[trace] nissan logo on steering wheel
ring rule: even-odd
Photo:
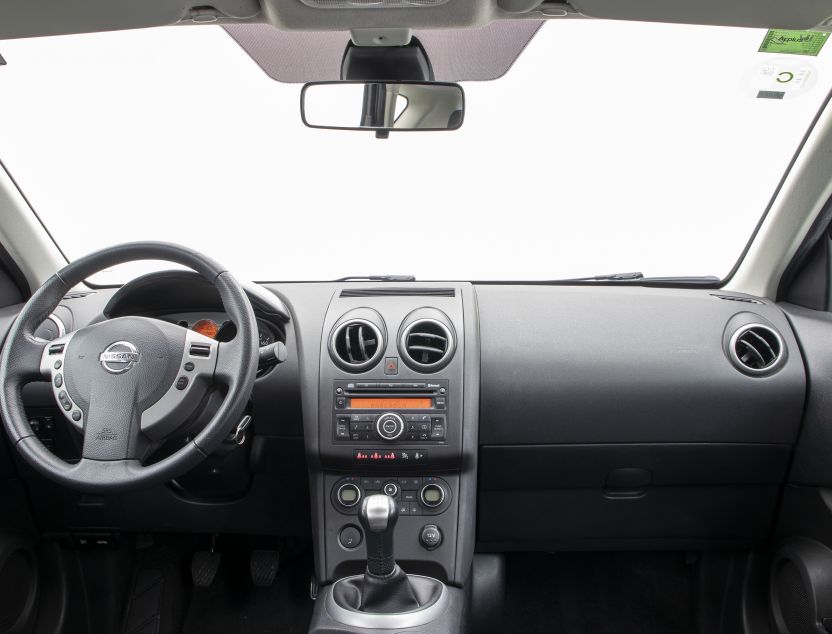
[[[125,373],[135,366],[140,359],[140,355],[137,349],[132,343],[125,341],[118,341],[108,346],[100,355],[99,360],[106,371],[115,374]]]

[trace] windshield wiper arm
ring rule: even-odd
[[[414,275],[371,275],[369,276],[348,276],[336,279],[336,282],[356,281],[357,280],[395,282],[412,282],[417,280]]]
[[[644,276],[642,272],[626,272],[624,273],[617,273],[569,279],[561,281],[616,281],[639,280],[643,280]]]

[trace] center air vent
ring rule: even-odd
[[[784,358],[784,348],[782,338],[773,328],[760,324],[749,324],[739,328],[732,336],[729,343],[729,354],[731,359],[740,370],[752,374],[763,374],[771,372],[781,365]]]
[[[383,354],[384,348],[384,339],[380,329],[369,320],[353,318],[343,322],[334,329],[330,341],[330,354],[337,365],[350,372],[358,372],[366,370],[374,366]]]
[[[454,337],[450,328],[440,320],[431,318],[420,318],[406,325],[401,332],[399,344],[399,351],[406,364],[415,370],[424,372],[435,371],[445,366],[450,360],[453,354],[455,346]]]

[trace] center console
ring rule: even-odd
[[[325,624],[325,631],[362,631],[363,614],[349,614],[357,600],[356,589],[364,581],[374,541],[361,514],[370,501],[387,500],[396,517],[388,532],[410,592],[427,599],[444,598],[434,605],[435,618],[405,618],[397,613],[368,627],[376,632],[385,628],[377,623],[388,621],[396,632],[416,622],[421,632],[460,631],[455,616],[463,613],[464,587],[471,572],[474,538],[479,360],[476,339],[476,309],[470,285],[436,288],[416,285],[398,289],[388,288],[345,287],[336,291],[328,308],[320,345],[316,453],[313,457],[313,488],[318,495],[313,518],[317,524],[316,561],[321,592],[312,629]]]

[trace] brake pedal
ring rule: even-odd
[[[279,565],[279,551],[273,550],[255,550],[251,552],[250,567],[251,574],[254,585],[260,587],[267,587],[272,585],[275,579]]]
[[[221,559],[221,553],[210,551],[198,551],[194,553],[192,560],[191,571],[193,584],[197,587],[208,587],[213,583],[220,565]]]

